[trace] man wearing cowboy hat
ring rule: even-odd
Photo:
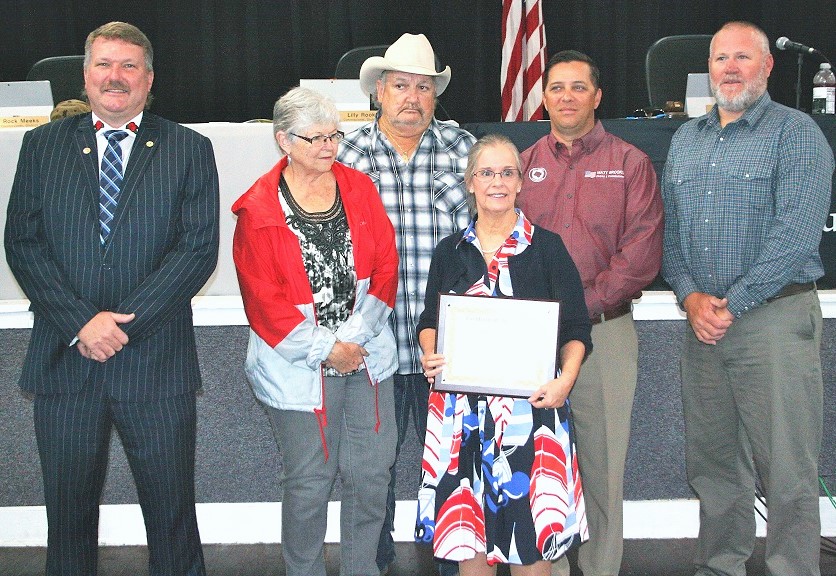
[[[405,437],[411,412],[419,439],[423,443],[426,423],[428,386],[422,372],[416,327],[423,306],[427,276],[433,249],[441,238],[467,226],[469,220],[463,177],[470,148],[475,141],[471,134],[455,126],[439,122],[434,116],[436,99],[448,86],[452,74],[449,66],[437,72],[433,48],[425,36],[405,33],[386,50],[384,57],[371,57],[365,61],[360,70],[360,84],[365,94],[375,94],[381,108],[374,121],[350,134],[342,141],[337,160],[369,175],[375,183],[394,227],[400,260],[398,292],[393,320],[398,347],[399,369],[395,377],[396,418],[398,429],[398,452]],[[394,517],[395,466],[392,466],[387,517],[382,533],[377,562],[382,571],[394,560],[394,547],[391,535]],[[442,567],[442,573],[456,573],[456,565]]]

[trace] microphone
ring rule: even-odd
[[[807,54],[821,54],[818,50],[800,43],[794,42],[784,36],[777,39],[775,44],[778,49],[795,51]]]

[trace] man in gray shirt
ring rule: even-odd
[[[709,61],[710,80],[717,103],[709,114],[684,124],[673,137],[663,179],[663,198],[666,212],[663,273],[688,316],[681,368],[688,480],[700,500],[700,528],[696,561],[699,575],[743,575],[755,541],[754,499],[756,479],[760,481],[769,508],[765,566],[769,575],[819,576],[819,514],[817,468],[822,437],[823,387],[820,354],[822,315],[814,283],[824,273],[818,249],[830,202],[834,156],[821,131],[808,115],[772,102],[765,88],[773,63],[765,33],[750,23],[731,22],[722,27],[712,39]]]

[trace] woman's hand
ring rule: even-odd
[[[355,343],[337,341],[334,345],[325,363],[327,367],[333,368],[343,374],[352,372],[362,367],[364,361],[363,359],[369,355],[365,348]]]
[[[536,390],[528,399],[528,400],[533,407],[551,409],[560,407],[564,405],[575,382],[575,378],[567,374],[563,374],[558,377],[548,382]]]
[[[422,356],[421,361],[425,376],[430,384],[434,384],[434,377],[439,374],[445,364],[445,360],[444,355],[433,353],[426,355],[426,354]]]
[[[560,348],[560,375],[537,389],[528,399],[532,406],[539,408],[558,408],[564,405],[572,389],[579,374],[581,365],[585,354],[585,346],[581,341],[571,340]]]

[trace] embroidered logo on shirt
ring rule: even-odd
[[[528,174],[528,178],[533,182],[537,183],[541,182],[545,179],[547,175],[547,170],[543,167],[534,167],[529,170]]]
[[[624,170],[601,170],[595,171],[587,170],[583,173],[585,178],[609,178],[624,179]]]

